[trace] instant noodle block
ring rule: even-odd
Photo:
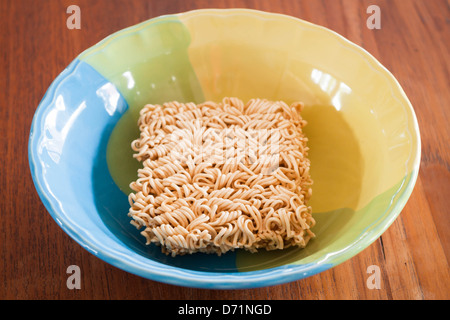
[[[133,219],[132,223],[138,228],[145,227],[141,233],[147,240],[147,244],[153,243],[162,246],[162,251],[172,255],[201,252],[222,254],[239,248],[256,253],[260,248],[268,250],[284,249],[293,246],[304,248],[314,235],[311,230],[315,223],[307,202],[311,196],[310,162],[308,158],[307,139],[301,129],[307,124],[301,117],[302,103],[294,103],[289,106],[281,101],[274,102],[263,99],[253,99],[245,103],[239,99],[226,97],[221,103],[207,102],[201,104],[172,102],[161,105],[147,105],[141,110],[139,119],[140,137],[131,143],[136,158],[144,164],[138,171],[138,179],[130,185],[133,191],[129,196],[130,206],[129,214]]]

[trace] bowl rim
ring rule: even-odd
[[[156,281],[180,286],[210,289],[235,289],[254,288],[282,284],[302,279],[336,266],[353,257],[369,246],[383,234],[401,213],[412,192],[418,177],[421,157],[421,144],[420,133],[417,118],[412,105],[400,84],[393,74],[365,49],[357,45],[338,33],[326,27],[312,23],[296,17],[284,14],[244,8],[230,8],[226,9],[208,8],[158,16],[117,31],[108,36],[82,52],[55,78],[45,93],[34,114],[29,135],[28,150],[29,165],[33,181],[38,194],[47,210],[60,227],[74,240],[91,253],[102,260],[118,268],[141,277]],[[61,218],[61,213],[59,208],[48,189],[42,185],[40,179],[42,172],[37,162],[38,156],[37,151],[33,148],[38,137],[34,134],[40,130],[38,121],[53,99],[60,83],[74,72],[81,56],[91,49],[102,45],[123,33],[128,32],[144,24],[154,22],[171,17],[190,17],[198,15],[224,15],[241,14],[256,15],[269,19],[290,19],[298,23],[323,32],[331,33],[344,45],[363,54],[365,58],[374,63],[379,70],[387,77],[406,104],[406,111],[411,113],[413,133],[417,142],[415,154],[410,154],[410,158],[412,170],[403,180],[401,185],[392,198],[389,206],[382,215],[384,219],[379,219],[372,226],[371,233],[366,233],[364,237],[360,237],[350,245],[333,255],[332,260],[328,262],[329,257],[318,262],[300,265],[292,264],[255,271],[223,272],[199,271],[177,267],[168,268],[165,264],[153,261],[162,266],[159,270],[139,267],[130,262],[116,256],[105,247],[100,247],[77,233],[77,227]]]

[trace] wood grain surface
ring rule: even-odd
[[[0,299],[271,299],[450,299],[450,285],[448,258],[450,251],[450,155],[449,151],[450,75],[450,3],[445,0],[289,0],[282,1],[264,0],[158,1],[138,0],[130,1],[108,0],[95,1],[81,0],[1,0],[0,5],[0,201]],[[282,285],[248,290],[206,290],[181,287],[150,281],[115,268],[89,253],[64,233],[47,212],[34,188],[29,168],[27,146],[32,118],[37,106],[54,78],[81,52],[113,32],[156,16],[207,7],[220,8],[250,8],[291,15],[330,28],[366,49],[391,71],[401,84],[413,105],[419,121],[422,143],[422,159],[419,176],[411,197],[400,216],[380,238],[355,257],[330,270],[302,280]],[[67,7],[73,3],[81,7],[81,30],[70,30],[66,27]],[[366,27],[367,7],[374,4],[381,8],[381,30],[371,30]],[[68,265],[78,265],[81,270],[81,289],[69,290],[66,285]],[[381,267],[381,289],[369,289],[366,284],[370,264]]]

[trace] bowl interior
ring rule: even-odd
[[[44,98],[35,117],[30,143],[30,157],[36,185],[46,206],[63,228],[88,250],[117,266],[144,276],[163,268],[230,273],[263,270],[276,267],[312,266],[315,272],[331,267],[353,256],[374,241],[395,219],[409,196],[417,174],[419,146],[417,125],[410,104],[395,79],[368,53],[329,30],[290,17],[248,10],[202,10],[153,19],[114,34],[81,54],[55,81]],[[146,103],[219,101],[226,96],[235,96],[245,100],[257,97],[290,102],[303,101],[306,106],[302,115],[308,122],[305,131],[309,139],[312,178],[314,182],[311,204],[317,223],[313,230],[316,236],[305,249],[291,249],[253,254],[238,250],[221,256],[198,254],[173,258],[161,253],[157,246],[145,246],[145,240],[131,224],[128,215],[128,184],[136,178],[139,163],[132,158],[131,141],[139,136],[137,121],[139,111]]]

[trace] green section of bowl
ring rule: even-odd
[[[140,136],[137,124],[140,109],[147,104],[161,104],[168,101],[193,102],[201,103],[204,99],[203,93],[194,71],[189,61],[188,48],[190,41],[190,35],[184,24],[180,22],[176,16],[165,16],[158,19],[154,19],[124,30],[107,38],[96,46],[80,55],[79,59],[91,65],[101,74],[115,85],[128,103],[129,108],[116,126],[111,135],[107,150],[108,167],[114,180],[121,190],[127,194],[131,191],[128,184],[137,178],[137,169],[141,166],[133,157],[133,152],[130,146],[132,141]]]

